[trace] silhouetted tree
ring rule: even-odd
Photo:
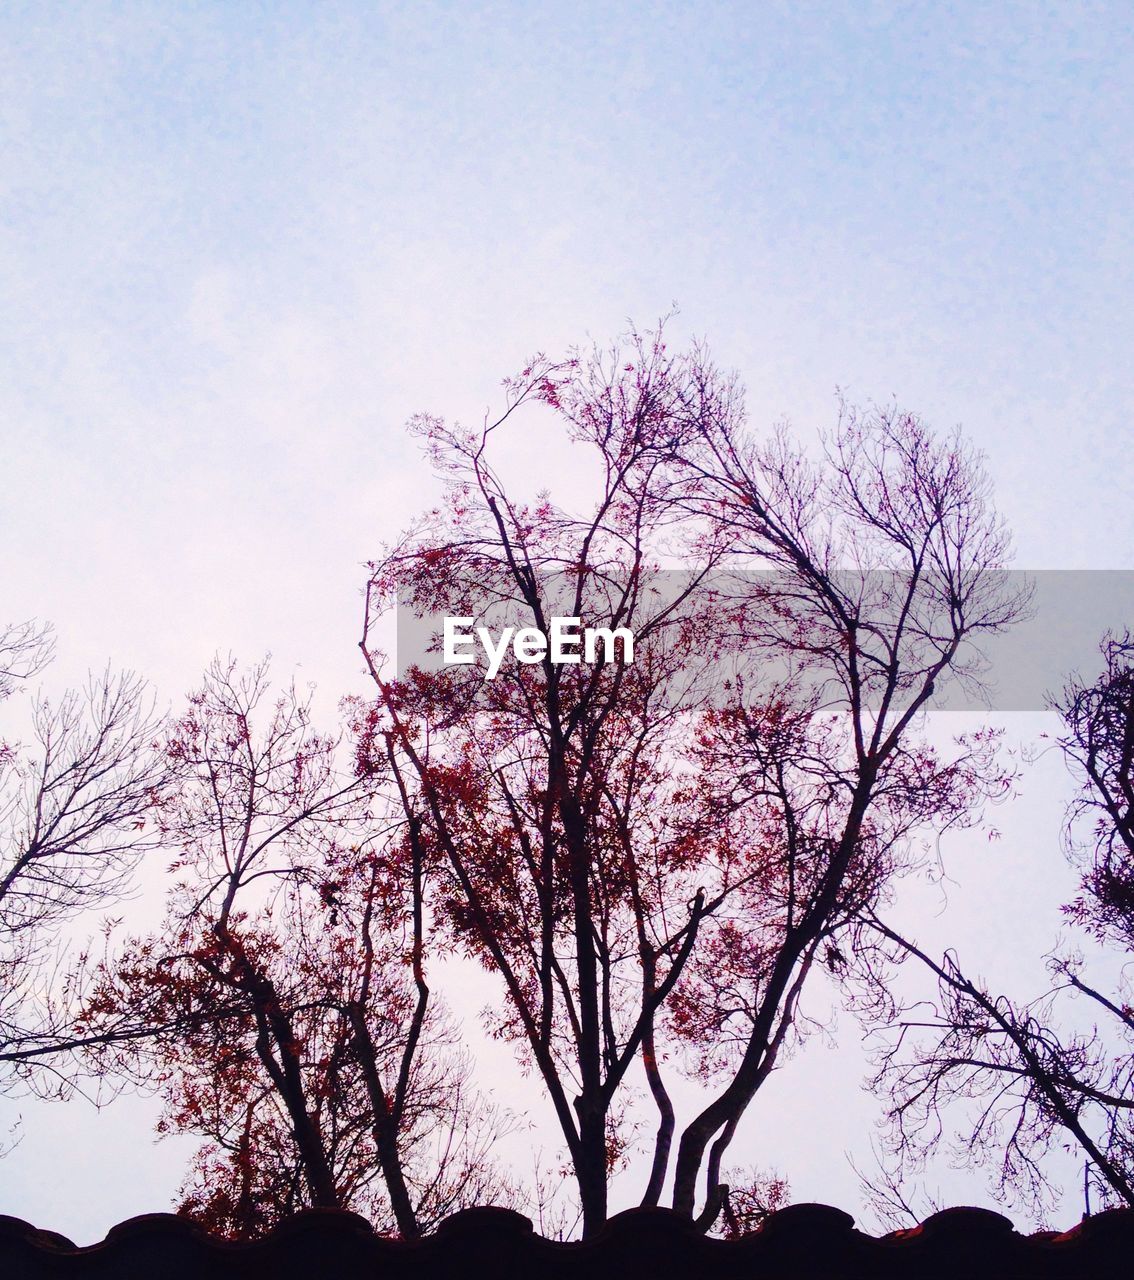
[[[31,743],[0,742],[0,1059],[15,1077],[42,1085],[47,1077],[65,1089],[73,1077],[74,1059],[63,1060],[83,1047],[85,1032],[75,1021],[77,992],[62,960],[62,930],[84,912],[113,905],[127,888],[140,855],[156,845],[157,829],[149,814],[165,776],[164,762],[152,746],[159,723],[142,681],[129,673],[108,672],[90,678],[85,689],[68,691],[56,701],[37,696],[31,709]],[[48,663],[52,651],[50,628],[26,623],[0,632],[0,700]],[[138,1029],[129,1018],[107,1034],[131,1035]]]
[[[126,1008],[143,1011],[158,1035],[102,1052],[104,1069],[124,1071],[159,1084],[166,1104],[160,1130],[202,1134],[207,1140],[183,1193],[182,1211],[229,1236],[254,1236],[305,1204],[353,1208],[411,1238],[457,1208],[501,1193],[502,1184],[488,1158],[495,1116],[472,1098],[468,1064],[426,984],[424,885],[419,842],[411,819],[385,813],[378,768],[355,773],[340,766],[338,741],[311,728],[308,703],[292,688],[271,699],[264,665],[242,673],[231,663],[215,662],[165,744],[178,783],[161,808],[162,837],[177,854],[165,925],[159,933],[133,941],[104,966],[101,983],[86,1012],[92,1032]]]
[[[877,1085],[893,1090],[891,1159],[916,1167],[944,1137],[957,1099],[973,1102],[975,1113],[960,1141],[969,1158],[995,1163],[1000,1194],[1021,1193],[1034,1203],[1049,1186],[1043,1159],[1054,1145],[1074,1145],[1088,1163],[1090,1180],[1103,1202],[1134,1204],[1134,1018],[1127,975],[1121,971],[1117,990],[1107,992],[1085,978],[1081,958],[1062,952],[1048,957],[1054,984],[1037,998],[1022,1004],[994,991],[984,982],[965,973],[953,952],[936,962],[907,939],[878,922],[879,931],[930,969],[937,979],[939,998],[930,1011],[908,1011],[899,1023],[900,1033],[881,1058]],[[1102,641],[1103,673],[1091,684],[1072,679],[1056,706],[1065,727],[1059,743],[1080,784],[1066,827],[1069,853],[1081,869],[1080,893],[1064,910],[1066,918],[1118,953],[1125,965],[1134,952],[1134,644],[1128,634]],[[1062,1029],[1069,995],[1094,1019],[1089,1029],[1074,1033]]]
[[[693,949],[702,920],[749,870],[724,829],[708,825],[698,799],[693,718],[712,693],[714,649],[725,640],[707,584],[716,555],[706,543],[697,572],[663,581],[658,572],[663,537],[673,534],[670,461],[692,422],[690,369],[642,342],[635,350],[633,368],[612,376],[597,366],[536,360],[508,389],[504,418],[481,431],[451,430],[428,418],[417,423],[449,484],[447,506],[427,517],[372,570],[364,648],[379,692],[369,723],[387,741],[432,853],[430,870],[444,885],[444,915],[454,943],[489,967],[503,982],[505,1000],[494,1027],[538,1074],[554,1107],[578,1187],[586,1235],[606,1221],[608,1177],[626,1151],[619,1090],[640,1053],[660,1116],[645,1203],[657,1204],[668,1161],[674,1119],[655,1044],[658,1018]],[[384,673],[369,628],[396,593],[409,611],[465,616],[495,628],[505,623],[549,632],[552,615],[579,618],[586,627],[633,630],[634,659],[613,650],[592,664],[508,663],[490,681],[474,666],[410,670],[402,681]],[[599,494],[592,514],[576,517],[541,499],[531,507],[512,500],[489,462],[490,442],[503,421],[531,401],[556,409],[600,466]]]
[[[872,950],[854,923],[909,860],[912,832],[968,822],[982,799],[1004,787],[991,735],[976,735],[944,761],[917,738],[918,716],[950,669],[972,673],[967,641],[1008,624],[1022,607],[994,576],[1008,550],[976,458],[957,440],[941,444],[911,415],[846,412],[820,464],[811,463],[782,433],[766,445],[747,436],[739,390],[698,349],[673,357],[658,336],[633,335],[622,350],[554,363],[539,359],[508,385],[505,415],[480,431],[417,422],[448,485],[448,500],[373,567],[364,644],[379,693],[373,723],[391,736],[425,816],[440,872],[448,878],[453,935],[502,979],[507,1004],[499,1026],[537,1068],[556,1111],[579,1187],[586,1235],[605,1220],[607,1175],[623,1151],[615,1097],[638,1054],[660,1115],[645,1203],[656,1203],[669,1170],[675,1119],[656,1041],[663,1030],[694,1051],[696,1072],[726,1084],[682,1134],[675,1170],[674,1207],[692,1215],[699,1172],[706,1174],[703,1226],[715,1220],[725,1196],[720,1163],[745,1110],[793,1033],[800,995],[815,959],[870,970]],[[388,676],[368,639],[373,619],[395,596],[407,610],[548,629],[554,615],[634,632],[634,660],[557,666],[547,652],[535,662],[508,662],[492,680],[472,666]],[[542,497],[530,506],[512,499],[488,459],[494,435],[517,410],[533,401],[556,413],[598,466],[594,510],[576,517]],[[659,590],[661,564],[697,565]]]
[[[927,746],[917,729],[939,681],[978,678],[980,637],[1009,626],[1027,603],[1024,593],[1007,591],[1001,574],[1009,549],[1007,532],[993,510],[979,457],[957,436],[938,440],[915,416],[890,409],[859,411],[843,406],[837,427],[816,460],[781,429],[765,442],[748,434],[738,411],[704,415],[695,448],[681,458],[690,485],[679,505],[709,525],[743,563],[767,569],[748,587],[746,619],[752,678],[728,713],[715,755],[724,764],[726,805],[755,805],[775,855],[772,901],[753,906],[774,927],[759,934],[739,920],[707,972],[709,991],[726,981],[740,988],[725,1001],[736,1013],[723,1090],[684,1128],[675,1165],[674,1206],[692,1214],[699,1171],[705,1172],[705,1220],[711,1221],[721,1196],[720,1163],[747,1106],[774,1067],[809,970],[820,951],[829,969],[878,984],[874,948],[855,923],[910,860],[913,832],[966,824],[1006,783],[991,734],[975,733],[947,760]],[[770,661],[788,673],[771,697],[759,668]],[[699,356],[704,386],[720,376]]]

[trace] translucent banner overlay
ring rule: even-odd
[[[1134,570],[1001,571],[986,575],[985,598],[1017,599],[1030,592],[1025,616],[997,632],[980,631],[964,644],[958,658],[973,674],[967,681],[945,676],[935,682],[932,710],[1042,711],[1075,672],[1090,681],[1100,670],[1099,643],[1105,633],[1134,632]],[[465,590],[450,608],[438,609],[436,594],[425,611],[416,603],[399,600],[396,612],[396,661],[399,678],[414,666],[432,672],[443,669],[442,636],[445,616],[475,619],[465,631],[484,625],[497,641],[506,627],[532,627],[535,618],[529,606],[486,588],[481,592]],[[653,573],[638,609],[619,623],[633,628],[671,606],[690,611],[693,617],[706,592],[718,600],[759,597],[766,606],[778,599],[790,611],[800,586],[779,571],[714,572],[689,595],[692,573],[674,570]],[[908,585],[899,574],[842,572],[832,575],[845,598],[861,603],[860,618],[881,623],[884,633],[894,626]],[[734,636],[739,649],[768,662],[770,678],[790,678],[793,667],[780,631],[774,644],[758,621],[758,608],[747,617],[748,632]],[[575,585],[565,576],[540,583],[541,608],[545,618],[574,616]],[[612,587],[609,583],[580,612],[583,625],[610,626]],[[928,635],[948,635],[950,618],[943,604],[937,613],[923,599],[918,621]],[[486,674],[488,663],[478,643],[472,645],[478,667]]]

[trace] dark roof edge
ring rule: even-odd
[[[585,1241],[556,1242],[537,1235],[529,1218],[505,1208],[470,1208],[445,1219],[432,1234],[412,1242],[379,1236],[365,1218],[345,1210],[307,1209],[290,1218],[261,1239],[237,1242],[216,1237],[186,1218],[167,1213],[139,1215],[112,1227],[103,1241],[85,1247],[14,1217],[0,1216],[0,1270],[14,1262],[18,1276],[135,1275],[139,1266],[158,1264],[168,1276],[314,1275],[332,1258],[337,1276],[455,1276],[523,1274],[538,1266],[541,1280],[602,1275],[625,1277],[640,1273],[644,1263],[652,1276],[749,1274],[762,1277],[801,1276],[831,1265],[846,1276],[927,1277],[950,1275],[1084,1278],[1111,1274],[1116,1261],[1134,1256],[1134,1208],[1106,1210],[1063,1232],[1017,1233],[1008,1218],[984,1208],[956,1207],[933,1214],[917,1227],[876,1237],[858,1231],[850,1214],[824,1204],[796,1204],[771,1214],[756,1231],[730,1242],[701,1236],[688,1220],[667,1209],[632,1209],[615,1215],[598,1234]]]

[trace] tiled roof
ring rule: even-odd
[[[878,1238],[858,1232],[850,1215],[829,1206],[802,1203],[773,1213],[756,1232],[732,1241],[704,1238],[686,1220],[667,1210],[632,1210],[615,1216],[599,1234],[585,1242],[555,1243],[535,1234],[528,1218],[505,1209],[481,1208],[454,1214],[427,1238],[409,1243],[378,1236],[366,1220],[345,1210],[306,1210],[258,1241],[238,1243],[216,1238],[186,1219],[168,1213],[139,1216],[112,1228],[102,1243],[84,1247],[15,1218],[0,1216],[0,1276],[5,1280],[371,1280],[723,1280],[1021,1280],[1102,1280],[1134,1274],[1134,1209],[1101,1212],[1068,1232],[1021,1235],[1004,1216],[980,1208],[953,1208],[933,1215],[918,1227]]]

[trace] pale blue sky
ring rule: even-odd
[[[679,301],[674,336],[707,335],[720,363],[739,368],[757,424],[787,416],[805,432],[832,422],[837,385],[857,399],[894,397],[944,428],[959,421],[984,450],[1024,568],[1134,567],[1132,295],[1134,291],[1134,24],[1129,4],[78,4],[8,3],[0,16],[0,416],[6,484],[0,515],[4,617],[51,617],[61,633],[60,681],[112,657],[152,676],[167,699],[189,687],[217,647],[251,658],[269,649],[332,692],[356,684],[359,565],[427,499],[430,483],[400,424],[418,409],[477,418],[530,352],[613,335],[629,316],[647,324]],[[145,1107],[99,1117],[25,1108],[27,1140],[0,1168],[0,1207],[90,1240],[125,1213],[166,1206],[178,1172],[168,1148],[143,1154]],[[841,1167],[843,1138],[824,1144],[817,1128],[796,1194],[848,1204],[855,1191]],[[80,1195],[56,1144],[78,1148],[94,1134],[116,1149],[121,1174]],[[515,465],[533,489],[572,475],[530,445]],[[1031,825],[1055,904],[1063,888],[1055,830]]]

